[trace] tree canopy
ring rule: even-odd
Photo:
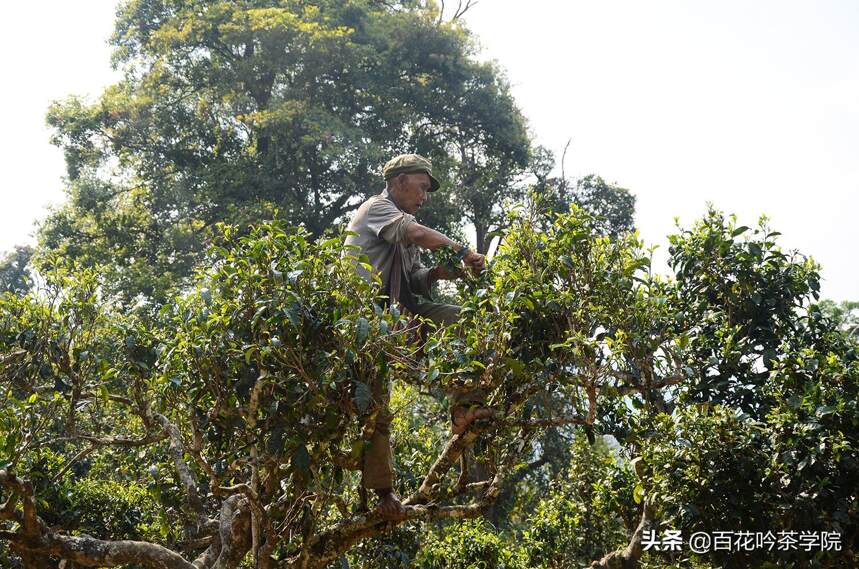
[[[101,292],[98,271],[56,267],[41,294],[4,295],[0,304],[3,405],[0,484],[7,506],[1,509],[9,551],[33,568],[64,558],[85,566],[237,567],[247,555],[262,567],[316,567],[374,558],[371,537],[388,535],[388,546],[425,567],[449,567],[473,554],[509,566],[552,567],[582,561],[608,568],[623,559],[659,566],[669,554],[642,550],[642,534],[661,523],[685,531],[733,527],[745,530],[831,530],[843,535],[843,551],[778,552],[784,562],[814,559],[829,565],[852,554],[855,544],[859,362],[856,345],[812,301],[818,277],[813,262],[780,251],[769,227],[741,228],[717,212],[672,238],[673,280],[650,274],[648,252],[634,236],[604,236],[597,220],[576,206],[543,233],[535,219],[540,208],[515,212],[487,274],[465,281],[459,291],[464,318],[419,340],[403,314],[378,306],[379,285],[358,277],[338,235],[316,238],[282,222],[263,223],[246,233],[221,225],[219,243],[208,251],[213,263],[190,290],[155,313],[114,303]],[[362,508],[355,469],[363,447],[362,426],[378,408],[372,385],[393,379],[400,491],[406,496],[407,517],[398,525]],[[484,389],[495,414],[456,437],[447,434],[443,391],[478,387]],[[551,464],[550,430],[573,442],[554,474],[528,466],[535,461]],[[522,498],[532,504],[498,504],[509,484],[541,487],[544,479],[550,486]],[[488,475],[481,480],[459,472],[458,460],[467,448]],[[718,551],[699,560],[763,562],[768,552],[726,557]],[[617,440],[616,451],[597,444],[593,433]],[[495,506],[500,532],[482,522]],[[475,519],[469,526],[444,525],[444,519]],[[422,526],[430,531],[422,547],[413,538]],[[563,545],[586,534],[584,545]],[[91,516],[94,509],[118,516]]]
[[[634,230],[635,195],[595,174],[571,181],[548,149],[534,145],[499,64],[478,60],[475,41],[458,17],[473,3],[460,3],[449,21],[440,2],[366,0],[127,0],[119,5],[112,45],[123,78],[93,101],[72,97],[51,106],[47,119],[67,159],[67,200],[40,225],[36,248],[18,247],[0,262],[0,563],[16,569],[107,567],[175,569],[464,568],[856,567],[859,509],[859,335],[855,303],[819,301],[819,266],[796,251],[784,251],[766,217],[751,228],[714,209],[669,237],[669,276],[653,273],[650,250]],[[460,237],[473,229],[477,251],[495,253],[482,275],[468,274],[445,292],[462,308],[459,321],[442,329],[418,322],[381,299],[380,281],[360,278],[342,228],[352,209],[381,188],[380,166],[395,153],[416,151],[430,157],[444,186],[420,212],[422,223]],[[385,520],[361,492],[360,463],[388,381],[398,493],[407,505],[404,520]],[[813,547],[712,548],[703,552],[652,547],[655,534],[726,531],[767,539],[819,538]],[[451,436],[448,394],[475,390],[485,393],[492,415]]]
[[[482,234],[498,213],[489,206],[511,191],[510,179],[528,164],[529,141],[523,119],[497,66],[475,60],[473,39],[457,21],[441,21],[437,7],[410,2],[386,3],[364,0],[325,2],[254,0],[238,2],[129,0],[121,4],[113,37],[114,61],[125,77],[91,104],[75,97],[53,105],[47,117],[56,142],[66,154],[70,198],[41,225],[40,246],[92,265],[119,258],[115,287],[130,297],[140,294],[162,300],[170,285],[188,276],[205,251],[215,224],[224,221],[244,227],[275,214],[316,234],[341,221],[361,200],[381,190],[380,165],[396,153],[416,151],[434,159],[444,178],[456,191],[435,199],[428,216],[434,226],[452,232],[460,223],[463,210]]]
[[[30,288],[31,280],[28,269],[33,252],[33,248],[29,246],[16,246],[14,249],[6,253],[0,261],[0,291],[6,291],[16,293],[24,293]]]

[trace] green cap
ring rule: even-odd
[[[432,174],[432,165],[429,160],[417,154],[401,154],[391,159],[384,165],[383,172],[383,176],[386,181],[402,173],[412,173],[421,172],[425,173],[429,176],[431,184],[429,191],[433,192],[439,189],[440,185],[438,181]]]

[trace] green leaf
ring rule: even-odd
[[[358,410],[362,414],[366,413],[369,407],[372,396],[371,391],[368,385],[359,381],[354,381],[354,395],[353,399]]]
[[[268,452],[273,455],[278,455],[282,450],[284,446],[284,429],[279,427],[272,430],[268,441],[267,448]]]
[[[285,310],[285,314],[292,325],[296,327],[299,327],[301,323],[301,319],[299,314],[299,310],[296,306],[292,306]]]
[[[815,415],[820,418],[833,414],[836,410],[833,406],[823,405],[816,408]]]
[[[633,498],[636,504],[641,504],[644,496],[645,488],[640,484],[635,486],[633,494]]]
[[[359,317],[356,323],[357,332],[356,342],[359,347],[363,345],[367,339],[369,332],[369,323],[367,319],[363,317]]]
[[[269,306],[264,304],[258,308],[252,318],[251,323],[252,326],[256,325],[256,324],[259,319],[268,308],[268,307]]]
[[[311,457],[304,445],[299,445],[292,457],[291,462],[294,471],[301,474],[305,478],[309,478],[311,473],[310,469],[311,463]]]
[[[641,456],[638,456],[630,461],[630,465],[638,477],[641,478],[645,475],[645,469],[643,460]]]
[[[350,451],[350,457],[355,461],[360,461],[362,456],[364,447],[364,443],[363,439],[359,439],[354,442],[352,447]]]

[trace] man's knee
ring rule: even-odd
[[[461,308],[457,305],[436,303],[422,303],[417,306],[417,313],[422,316],[429,319],[439,326],[447,326],[452,324],[458,320]]]

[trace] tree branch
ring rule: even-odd
[[[50,555],[73,561],[79,565],[90,567],[114,567],[119,565],[134,564],[144,565],[156,569],[198,569],[186,561],[181,555],[158,544],[136,541],[105,541],[86,536],[71,536],[59,534],[49,530],[47,526],[37,515],[32,485],[5,470],[0,470],[0,484],[23,499],[23,516],[15,520],[21,524],[22,532],[1,531],[0,538],[11,542],[16,550],[23,554]],[[4,513],[9,504],[14,502],[11,497],[3,507]]]
[[[609,553],[599,560],[592,562],[588,569],[636,569],[639,564],[639,560],[643,552],[643,546],[642,542],[644,532],[651,529],[655,511],[651,503],[645,499],[640,522],[633,534],[626,548]]]
[[[455,21],[461,17],[473,6],[477,4],[477,0],[467,0],[465,6],[462,5],[462,1],[460,0],[458,3],[457,9],[451,21]]]
[[[17,520],[21,525],[25,535],[28,538],[38,537],[44,528],[44,524],[37,516],[33,489],[31,484],[4,470],[0,470],[0,484],[16,494],[23,500],[23,517]],[[11,501],[11,496],[9,501],[7,501],[7,506]]]
[[[648,384],[637,383],[637,381],[633,375],[629,373],[619,372],[612,373],[616,378],[636,383],[625,385],[619,385],[616,388],[621,395],[626,395],[633,392],[640,392],[653,389],[660,389],[668,386],[680,384],[684,381],[685,377],[681,375],[671,375]]]
[[[558,426],[572,424],[591,424],[594,422],[585,417],[576,414],[575,416],[568,416],[549,419],[521,420],[510,420],[502,422],[501,425],[505,427],[513,427],[536,428]]]
[[[457,461],[465,449],[472,445],[479,435],[489,430],[488,426],[469,430],[461,434],[453,436],[448,442],[439,457],[433,464],[424,479],[418,491],[404,501],[404,505],[414,505],[427,503],[434,490],[434,488]]]
[[[144,565],[156,569],[197,569],[176,552],[154,543],[135,541],[106,541],[84,536],[71,536],[61,535],[50,532],[35,541],[28,539],[24,536],[10,532],[3,532],[0,536],[15,544],[20,550],[34,553],[51,555],[72,561],[79,565],[90,567],[113,567],[130,564]]]
[[[236,566],[244,557],[251,545],[250,526],[250,511],[246,504],[246,497],[237,494],[226,499],[222,505],[221,511],[219,532],[220,546],[215,562],[210,569],[230,569]],[[204,555],[209,554],[208,550]]]
[[[189,506],[192,512],[197,517],[197,532],[205,525],[208,519],[205,514],[203,502],[198,491],[198,483],[195,476],[184,459],[184,448],[178,427],[163,415],[157,413],[156,417],[169,437],[170,441],[168,451],[173,459],[175,467],[186,492]]]
[[[63,467],[56,475],[52,477],[52,482],[58,481],[73,465],[93,452],[99,445],[91,444],[80,451],[66,463]]]
[[[312,538],[310,546],[311,555],[306,569],[319,569],[334,561],[360,541],[369,537],[386,533],[404,521],[421,519],[429,521],[434,519],[453,518],[461,519],[474,518],[482,515],[488,504],[482,501],[469,504],[452,506],[423,505],[407,506],[403,517],[395,521],[387,520],[377,511],[352,518],[330,530],[321,532]],[[291,569],[298,566],[298,558],[292,558],[282,566]]]

